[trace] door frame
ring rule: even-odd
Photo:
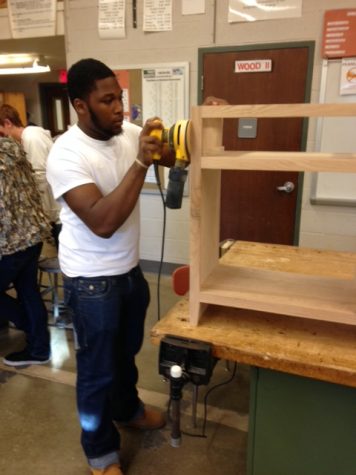
[[[309,103],[311,97],[313,70],[314,63],[315,41],[305,41],[301,42],[272,43],[262,44],[257,44],[238,46],[214,47],[198,48],[198,91],[197,95],[198,99],[198,105],[202,104],[203,98],[203,65],[204,55],[210,53],[218,53],[237,52],[259,50],[281,49],[304,48],[308,48],[308,61],[305,92],[304,103]],[[299,172],[299,182],[296,204],[295,222],[293,243],[296,247],[299,243],[300,228],[302,205],[302,200],[304,184],[304,172]],[[309,119],[305,117],[303,121],[301,144],[301,151],[306,151]]]
[[[39,91],[43,126],[51,131],[52,136],[56,136],[66,131],[70,123],[70,107],[67,92],[67,85],[59,82],[47,82],[39,84]],[[59,101],[61,120],[63,123],[63,128],[60,129],[55,125],[59,123],[58,116],[59,111],[54,108],[53,99]],[[60,91],[60,94],[57,92]]]

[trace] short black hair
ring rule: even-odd
[[[97,80],[104,79],[111,76],[115,78],[115,73],[110,68],[100,61],[92,58],[85,58],[87,59],[82,59],[72,65],[68,71],[67,78],[67,87],[69,98],[72,104],[76,98],[85,99],[89,96],[90,92],[95,89]]]

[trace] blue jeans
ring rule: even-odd
[[[135,356],[140,349],[143,341],[145,317],[150,298],[148,285],[139,266],[122,275],[88,278],[78,277],[74,278],[64,277],[65,302],[73,311],[73,322],[77,338],[77,404],[82,431],[81,440],[83,448],[91,466],[95,468],[103,468],[110,463],[113,463],[120,445],[120,437],[112,421],[128,421],[142,410],[136,387],[138,372],[135,362]]]
[[[48,317],[46,308],[44,304],[39,290],[37,277],[38,271],[38,261],[42,247],[42,243],[30,247],[23,251],[19,251],[9,255],[4,255],[0,260],[0,306],[1,316],[13,322],[18,329],[22,330],[26,333],[27,341],[27,349],[33,357],[45,358],[49,356],[50,352],[50,339],[47,324]],[[7,289],[12,282],[17,293],[17,298],[12,297],[6,293]]]

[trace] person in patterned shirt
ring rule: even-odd
[[[50,187],[46,179],[46,168],[47,158],[53,142],[50,132],[38,126],[23,125],[18,110],[9,104],[2,104],[0,107],[0,132],[3,136],[10,137],[20,142],[26,154],[26,156],[33,168],[36,182],[41,195],[43,208],[51,222],[51,231],[58,251],[58,238],[61,228],[61,224],[59,218],[60,208],[59,204],[55,201]]]
[[[3,360],[5,364],[12,366],[47,363],[50,359],[50,339],[47,324],[47,311],[42,299],[37,282],[38,262],[44,239],[50,239],[50,224],[42,206],[41,197],[36,184],[33,170],[20,144],[11,138],[0,137],[0,307],[1,317],[13,322],[15,326],[26,333],[26,347],[21,351],[8,354]],[[17,298],[12,297],[6,291],[12,283],[17,293]]]

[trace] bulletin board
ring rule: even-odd
[[[189,63],[165,63],[141,65],[139,67],[111,66],[114,71],[123,90],[124,112],[125,119],[140,126],[144,124],[147,119],[156,116],[161,118],[165,127],[169,128],[178,120],[189,118]],[[158,193],[153,166],[148,169],[144,186],[142,190],[143,193]],[[168,170],[160,166],[160,180],[164,190],[168,181]],[[186,185],[185,195],[188,189]]]
[[[320,205],[345,206],[356,207],[356,174],[320,172],[313,174],[310,200],[311,204]],[[356,126],[356,117],[337,117],[331,118],[327,117],[318,119],[317,127],[316,146],[316,151],[342,153],[355,153],[356,147],[356,140],[355,136]],[[356,95],[340,95],[341,60],[324,60],[322,68],[320,103],[356,103]]]

